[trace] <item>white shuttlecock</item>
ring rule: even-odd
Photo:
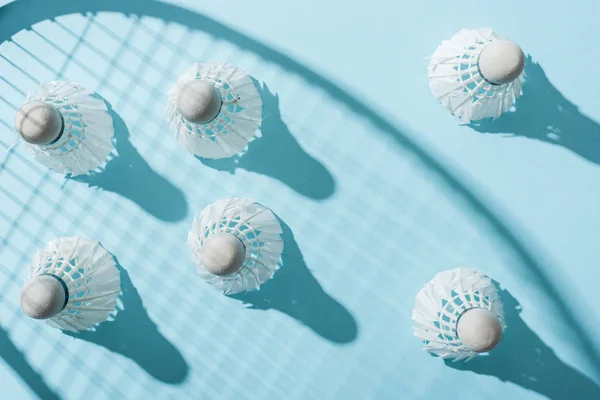
[[[93,241],[79,237],[58,238],[46,244],[44,249],[37,252],[29,269],[29,276],[21,291],[20,298],[20,306],[24,313],[35,319],[46,319],[48,324],[53,327],[74,332],[86,330],[106,320],[115,309],[117,298],[120,292],[120,275],[112,255],[103,248],[98,241]]]
[[[257,289],[263,283],[272,277],[279,267],[283,246],[281,225],[271,210],[249,199],[241,198],[231,198],[217,201],[204,209],[199,216],[195,218],[188,239],[187,245],[192,251],[192,257],[198,271],[203,279],[227,295]]]
[[[517,97],[521,95],[524,78],[525,57],[520,47],[514,43],[499,37],[490,27],[471,30],[462,29],[449,40],[443,41],[432,56],[428,67],[431,89],[436,99],[464,123],[487,118],[496,118],[511,108]]]
[[[444,359],[469,360],[478,354],[492,350],[500,340],[505,327],[503,309],[498,293],[490,278],[477,270],[465,268],[456,269],[440,272],[418,292],[412,315],[414,335],[423,340],[425,350]]]
[[[56,172],[75,176],[84,174],[103,165],[113,149],[112,138],[114,134],[113,122],[104,101],[91,96],[93,92],[72,81],[52,81],[41,85],[33,95],[28,95],[27,101],[17,112],[15,119],[15,129],[33,153],[37,161]]]
[[[180,76],[177,81],[169,90],[165,115],[169,123],[169,128],[183,148],[200,157],[214,159],[228,158],[243,151],[254,137],[262,122],[262,101],[257,89],[247,73],[230,64],[220,62],[211,61],[204,63],[196,63]]]

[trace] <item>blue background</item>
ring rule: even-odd
[[[142,398],[281,399],[589,399],[600,398],[600,318],[595,308],[598,303],[600,213],[600,97],[594,72],[600,53],[595,41],[600,4],[593,0],[560,4],[541,0],[489,2],[459,0],[454,2],[373,0],[369,2],[245,0],[174,1],[169,3],[146,0],[64,1],[18,0],[0,9],[0,142],[5,149],[17,140],[12,125],[15,111],[41,81],[66,77],[98,91],[110,105],[115,123],[117,154],[103,173],[74,180],[47,171],[20,145],[4,156],[0,169],[0,369],[3,398],[126,399]],[[199,161],[178,146],[162,117],[167,88],[192,62],[210,59],[229,61],[247,70],[260,84],[265,108],[262,135],[239,161]],[[17,297],[33,252],[53,238],[74,235],[98,239],[119,259],[123,283],[122,308],[114,319],[95,331],[69,336],[20,314]],[[272,209],[284,222],[284,267],[259,291],[228,299],[205,284],[195,273],[185,241],[193,216],[214,200],[229,196],[253,197]],[[489,26],[520,44],[530,57],[526,69],[529,78],[515,112],[477,126],[460,126],[434,99],[428,88],[426,56],[459,29]],[[485,271],[499,283],[509,326],[497,350],[468,364],[447,364],[426,354],[412,335],[410,316],[418,289],[437,272],[461,265]]]

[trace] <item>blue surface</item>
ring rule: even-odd
[[[15,141],[12,125],[15,110],[39,81],[67,77],[98,91],[111,106],[115,120],[117,153],[103,174],[76,180],[65,179],[36,164],[22,145],[6,156],[0,170],[0,297],[0,373],[4,395],[16,398],[114,399],[118,398],[377,399],[587,399],[600,398],[600,319],[594,307],[598,302],[600,215],[595,211],[600,197],[600,103],[592,71],[600,56],[594,29],[600,5],[592,0],[573,5],[511,0],[488,5],[473,1],[441,2],[430,0],[410,3],[375,0],[366,4],[336,1],[178,1],[171,4],[140,0],[70,1],[19,0],[0,9],[0,120],[4,133],[0,138],[4,149]],[[261,85],[266,114],[261,137],[239,162],[202,162],[183,151],[168,133],[162,114],[168,86],[190,63],[208,58],[229,61],[249,71]],[[116,256],[123,270],[123,311],[95,332],[69,336],[23,316],[18,308],[18,293],[34,250],[53,238],[72,234],[98,239]],[[428,88],[425,57],[460,28],[489,26],[521,44],[532,57],[527,67],[529,79],[516,113],[477,127],[460,126],[433,98]],[[194,215],[214,199],[232,195],[257,198],[286,223],[284,268],[260,291],[232,299],[221,295],[198,279],[184,243]],[[424,353],[412,334],[410,316],[417,290],[436,273],[460,265],[482,269],[502,285],[508,325],[504,340],[494,352],[469,364],[447,364]]]

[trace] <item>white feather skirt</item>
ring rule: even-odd
[[[169,129],[184,149],[199,157],[214,159],[228,158],[243,151],[254,137],[262,121],[262,100],[252,80],[247,73],[232,65],[221,62],[210,61],[205,63],[196,63],[181,75],[175,84],[170,88],[165,113],[169,125]],[[177,108],[177,98],[182,87],[187,83],[196,79],[213,81],[222,101],[222,106],[216,118],[208,123],[200,124],[193,123],[185,119],[179,112]]]
[[[490,27],[470,30],[462,29],[449,40],[443,41],[435,51],[431,57],[428,69],[431,90],[438,101],[464,123],[489,118],[496,118],[512,107],[515,101],[521,94],[525,75],[525,71],[515,80],[507,84],[493,85],[486,81],[479,72],[478,61],[479,55],[485,46],[501,38]]]
[[[412,314],[414,335],[423,340],[423,346],[425,350],[444,359],[451,359],[455,361],[470,360],[478,354],[463,344],[457,334],[456,326],[459,318],[466,310],[473,308],[482,308],[488,310],[496,315],[502,328],[505,328],[503,308],[495,286],[490,278],[484,274],[474,269],[461,268],[440,272],[420,290],[416,297],[415,306]]]
[[[284,244],[281,237],[282,231],[281,225],[271,210],[249,199],[241,198],[231,198],[217,201],[204,209],[199,216],[195,218],[192,228],[188,235],[188,246],[192,252],[192,258],[201,277],[217,289],[226,294],[232,294],[257,289],[266,281],[272,278],[276,270],[280,268],[281,256]],[[245,260],[238,271],[228,276],[218,276],[212,274],[203,266],[201,252],[204,241],[210,236],[220,232],[231,233],[241,240],[245,246],[246,250]]]
[[[36,160],[53,171],[74,176],[85,174],[104,165],[108,156],[113,149],[112,138],[114,134],[113,122],[106,105],[102,100],[91,96],[92,91],[72,81],[52,81],[41,85],[33,95],[28,95],[27,101],[42,101],[53,105],[58,108],[64,120],[64,132],[58,141],[49,145],[41,146],[25,143],[35,156]]]
[[[46,321],[52,327],[74,332],[86,330],[106,320],[115,309],[120,290],[120,274],[115,264],[114,257],[102,247],[98,241],[93,241],[79,237],[65,237],[48,242],[44,248],[36,253],[30,266],[28,279],[44,274],[54,275],[64,283],[68,290],[68,301],[64,309]]]

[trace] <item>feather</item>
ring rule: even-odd
[[[250,141],[254,139],[256,131],[260,127],[262,120],[262,100],[252,80],[247,73],[232,65],[222,62],[210,61],[204,64],[196,63],[183,73],[169,90],[165,114],[171,133],[175,136],[182,147],[196,156],[213,159],[227,158],[244,151]],[[177,99],[181,89],[193,79],[209,80],[213,82],[222,100],[222,106],[214,120],[201,124],[193,123],[185,119],[177,109]]]
[[[491,312],[498,318],[501,328],[505,329],[503,307],[496,289],[490,278],[484,274],[474,269],[461,268],[440,272],[420,290],[416,297],[415,304],[412,315],[414,335],[422,339],[425,350],[444,359],[465,360],[470,360],[478,354],[464,344],[457,334],[457,323],[461,315],[466,311],[473,308],[482,308]]]
[[[43,146],[25,143],[33,153],[37,161],[56,172],[76,176],[88,173],[90,171],[103,166],[108,156],[113,150],[112,140],[114,133],[112,118],[108,112],[105,102],[91,96],[91,91],[72,81],[53,81],[43,84],[38,88],[33,96],[29,97],[27,101],[41,101],[52,104],[58,109],[64,119],[64,130],[58,142]]]
[[[115,309],[118,296],[121,291],[120,284],[120,274],[115,264],[113,256],[104,249],[98,241],[94,241],[79,237],[67,237],[52,240],[41,250],[36,253],[29,268],[28,281],[40,275],[52,275],[58,278],[65,284],[68,294],[68,300],[65,307],[57,314],[48,319],[47,323],[53,327],[75,332],[89,329],[106,320]]]
[[[261,284],[272,278],[276,270],[279,269],[283,250],[282,230],[281,225],[272,211],[250,199],[237,198],[219,200],[207,206],[194,220],[191,230],[188,235],[187,246],[192,250],[192,258],[201,277],[217,289],[229,294],[258,289]],[[244,243],[246,251],[245,259],[242,265],[235,273],[225,276],[212,275],[202,264],[202,246],[209,236],[223,232],[233,234]]]
[[[499,85],[494,85],[486,81],[480,73],[478,63],[480,53],[488,44],[503,38],[493,32],[491,28],[481,28],[472,30],[463,29],[457,33],[449,40],[443,41],[431,57],[428,69],[430,88],[436,99],[463,123],[467,124],[475,120],[490,118],[496,118],[511,108],[515,101],[522,93],[522,87],[525,77],[524,71],[512,82]]]

